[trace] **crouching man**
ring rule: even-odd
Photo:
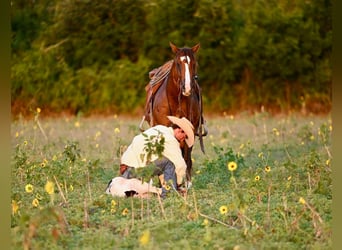
[[[180,118],[173,116],[168,116],[168,118],[171,122],[171,126],[157,125],[150,128],[134,137],[131,143],[121,157],[120,172],[121,176],[128,179],[135,177],[134,173],[134,169],[145,167],[153,165],[154,169],[154,175],[158,175],[162,188],[161,197],[164,198],[169,191],[174,189],[179,190],[183,183],[185,176],[187,166],[181,151],[181,145],[185,142],[190,147],[192,147],[194,142],[194,132],[193,126],[189,120],[184,117]],[[169,188],[171,184],[173,187]]]

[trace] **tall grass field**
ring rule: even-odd
[[[17,119],[11,123],[11,143],[12,147],[11,162],[11,244],[14,249],[188,249],[332,249],[332,195],[331,146],[332,120],[330,116],[302,116],[298,115],[270,116],[265,112],[252,115],[242,114],[235,116],[206,117],[209,133],[204,139],[206,154],[202,153],[197,138],[192,152],[193,168],[192,186],[184,197],[173,190],[164,201],[154,194],[149,199],[112,197],[104,192],[107,184],[113,177],[118,176],[120,156],[125,148],[139,131],[140,117],[126,117],[114,115],[110,117],[78,117],[40,118],[44,110],[37,109],[33,120]]]

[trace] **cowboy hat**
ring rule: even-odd
[[[192,147],[194,143],[194,131],[193,133],[194,128],[190,121],[184,117],[180,118],[173,116],[167,116],[167,117],[172,123],[177,125],[178,126],[184,131],[187,136],[187,137],[185,140],[186,144],[190,147]]]

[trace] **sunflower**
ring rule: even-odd
[[[303,204],[304,206],[306,203],[306,202],[304,198],[302,197],[299,198],[299,203]]]
[[[227,206],[224,205],[219,208],[221,214],[227,214],[228,210]]]
[[[122,212],[123,217],[124,216],[128,215],[129,211],[128,208],[125,208]]]
[[[271,171],[271,167],[270,166],[266,166],[265,169],[266,172],[270,172]]]
[[[255,176],[254,180],[257,181],[261,180],[260,179],[260,176],[258,175],[256,176]]]
[[[227,163],[227,167],[229,171],[235,171],[237,168],[237,163],[233,161]]]
[[[45,190],[49,195],[50,193],[50,195],[54,193],[54,183],[50,181],[46,181],[48,182],[45,184]]]
[[[34,207],[38,207],[39,205],[39,201],[36,197],[32,202],[32,204]]]
[[[148,244],[150,240],[150,232],[149,230],[145,230],[142,234],[139,240],[140,244],[143,246]]]
[[[25,187],[25,191],[28,193],[32,193],[33,191],[33,185],[29,184],[28,183]]]
[[[171,188],[171,186],[167,184],[164,185],[165,190],[169,191]]]

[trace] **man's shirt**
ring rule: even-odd
[[[131,167],[137,168],[144,167],[148,164],[149,159],[152,162],[156,160],[159,156],[154,152],[148,160],[147,158],[147,152],[145,151],[146,143],[147,143],[146,139],[150,138],[150,136],[156,136],[156,137],[160,134],[164,136],[165,140],[164,145],[164,149],[162,155],[171,161],[175,166],[175,170],[177,178],[177,184],[182,184],[183,179],[185,175],[186,168],[187,166],[181,152],[180,145],[177,139],[175,138],[173,129],[162,125],[158,125],[148,129],[142,133],[134,137],[131,143],[123,154],[121,158],[121,163]],[[148,137],[143,136],[143,134],[147,135]]]

